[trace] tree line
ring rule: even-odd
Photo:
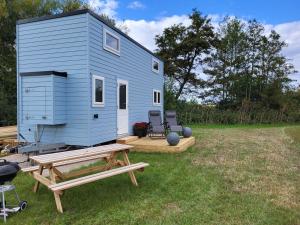
[[[287,45],[276,31],[267,32],[262,24],[255,20],[245,21],[232,17],[227,17],[215,27],[209,18],[203,15],[198,10],[194,10],[190,16],[191,24],[187,26],[177,24],[165,29],[161,35],[156,35],[157,53],[165,62],[165,101],[167,109],[174,108],[178,110],[183,114],[194,111],[195,117],[202,115],[203,110],[210,112],[210,121],[218,123],[220,115],[226,116],[230,114],[230,119],[223,121],[229,123],[246,122],[293,122],[300,121],[300,90],[293,83],[289,75],[297,72],[286,56],[282,52]],[[262,119],[266,114],[274,115],[274,119]],[[195,120],[201,123],[205,120]],[[211,118],[214,114],[216,119]],[[208,79],[203,79],[204,75]],[[191,110],[191,105],[195,106]],[[198,106],[201,101],[201,107]]]

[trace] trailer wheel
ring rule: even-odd
[[[19,204],[20,210],[18,211],[23,211],[27,206],[28,205],[27,201],[21,201]]]

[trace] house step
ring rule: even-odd
[[[138,136],[129,136],[125,137],[122,138],[118,139],[117,138],[117,143],[122,144],[127,144],[133,141],[138,140]]]

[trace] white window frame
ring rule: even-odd
[[[120,37],[119,37],[113,33],[104,28],[103,29],[103,48],[108,51],[117,55],[120,56],[120,50],[121,46]],[[118,43],[119,49],[117,50],[111,47],[106,44],[106,37],[107,33],[112,36],[118,40]]]
[[[96,75],[92,75],[92,103],[93,107],[104,107],[105,101],[105,81],[104,77]],[[102,102],[96,102],[95,90],[96,84],[95,86],[96,80],[102,80],[103,85],[102,92],[103,92],[102,95]]]
[[[153,105],[156,106],[161,106],[161,98],[162,100],[161,92],[162,91],[158,90],[153,89],[152,98],[153,99]],[[154,95],[156,95],[157,102],[154,101],[155,99],[154,100]],[[160,93],[159,96],[160,94],[159,103],[158,100],[158,93]]]
[[[156,73],[159,73],[159,68],[160,64],[159,60],[158,60],[154,58],[152,58],[152,71]],[[154,65],[155,61],[158,65],[158,70],[154,69]]]

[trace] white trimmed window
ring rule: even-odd
[[[159,105],[157,106],[161,105],[161,92],[158,90],[153,90],[153,105]]]
[[[103,107],[104,105],[104,77],[99,76],[95,75],[93,75],[92,82],[92,89],[93,107]]]
[[[152,71],[156,73],[159,73],[159,61],[157,59],[153,58],[152,59]]]
[[[105,29],[103,29],[103,48],[106,50],[118,55],[120,55],[120,38],[114,34]]]

